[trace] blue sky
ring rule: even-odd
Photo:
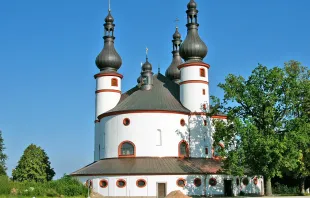
[[[98,73],[95,63],[95,58],[102,48],[103,23],[108,9],[108,0],[55,0],[51,1],[33,0],[28,1],[18,0],[6,0],[1,2],[0,10],[0,124],[9,158],[7,162],[9,175],[16,165],[25,148],[32,143],[39,145],[46,151],[57,174],[55,178],[59,178],[65,173],[69,173],[93,161],[95,85],[94,74]],[[283,63],[292,59],[297,60],[309,67],[310,61],[310,16],[307,11],[310,6],[309,0],[197,0],[199,12],[198,17],[200,36],[208,46],[209,51],[205,61],[211,65],[209,76],[211,95],[221,96],[222,92],[216,87],[230,73],[246,76],[260,63],[270,67],[283,65]],[[177,16],[180,20],[179,25],[183,40],[186,35],[185,23],[186,19],[185,11],[188,0],[112,0],[112,14],[116,22],[115,34],[116,38],[115,45],[124,62],[119,72],[123,75],[123,92],[134,86],[140,70],[140,63],[145,60],[145,47],[149,47],[149,58],[155,72],[159,64],[163,74],[171,61],[171,41],[175,26],[174,20]]]

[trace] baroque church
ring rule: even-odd
[[[107,197],[164,197],[172,191],[179,190],[188,196],[236,196],[241,192],[257,194],[264,194],[263,178],[250,176],[238,177],[225,174],[221,169],[222,161],[214,153],[212,136],[214,132],[212,125],[212,119],[226,119],[225,115],[214,115],[210,117],[205,114],[210,110],[209,99],[209,81],[208,76],[210,65],[204,62],[208,50],[206,45],[201,39],[198,33],[198,13],[196,0],[191,0],[187,5],[187,35],[183,42],[177,27],[173,36],[172,62],[164,74],[159,73],[153,74],[152,65],[147,57],[135,86],[124,93],[121,87],[123,75],[117,72],[122,64],[122,59],[114,47],[114,32],[115,24],[110,9],[104,23],[104,47],[97,57],[95,63],[100,71],[94,77],[96,81],[96,95],[94,147],[94,162],[70,174],[90,186],[93,191]]]

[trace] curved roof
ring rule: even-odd
[[[161,74],[157,74],[153,76],[153,85],[152,89],[148,90],[142,90],[137,86],[122,94],[120,101],[114,108],[107,112],[99,116],[100,117],[111,114],[119,112],[119,113],[123,113],[125,111],[135,111],[148,110],[167,111],[171,111],[183,113],[190,113],[190,111],[182,105],[179,99],[180,91],[179,85],[169,79]]]

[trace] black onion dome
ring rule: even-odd
[[[188,29],[186,38],[180,47],[180,54],[183,59],[187,62],[194,62],[196,61],[201,62],[206,57],[208,50],[208,49],[206,45],[201,39],[198,33],[198,28],[199,24],[197,22],[198,16],[197,18],[198,10],[196,9],[197,5],[194,0],[191,0],[189,4],[188,3],[187,17],[188,22],[186,26],[187,26],[187,30]]]
[[[115,40],[114,34],[114,30],[115,24],[113,24],[114,19],[113,18],[110,11],[109,12],[109,13],[105,20],[106,23],[104,24],[105,34],[103,38],[104,38],[104,46],[102,50],[97,57],[95,62],[100,71],[114,72],[118,70],[121,66],[122,64],[122,60],[120,56],[117,52],[114,46],[114,38]]]
[[[180,45],[182,41],[181,39],[181,35],[178,31],[178,28],[176,28],[176,30],[174,34],[173,35],[174,40],[172,40],[173,45],[173,49],[172,53],[173,55],[173,59],[170,65],[167,69],[165,73],[165,76],[171,80],[174,81],[179,81],[181,77],[181,74],[179,68],[178,70],[178,66],[182,64],[183,62],[179,52]]]
[[[105,18],[105,22],[114,22],[114,20],[113,15],[112,17],[110,10],[108,14],[109,15]]]
[[[148,58],[146,58],[146,62],[142,65],[142,71],[152,71],[152,67],[151,63],[148,62]]]
[[[176,28],[176,30],[174,34],[173,35],[173,39],[181,39],[181,35],[178,30],[178,28]]]
[[[187,5],[188,10],[189,9],[193,9],[197,8],[197,5],[195,1],[193,0],[191,0]]]

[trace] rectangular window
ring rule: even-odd
[[[204,68],[200,68],[200,77],[205,77],[205,69]]]
[[[111,81],[111,86],[116,86],[117,88],[118,84],[118,80],[116,78],[112,78]]]
[[[208,155],[208,147],[206,147],[205,150],[205,154]]]
[[[157,129],[156,134],[156,146],[162,146],[162,133],[161,129]]]
[[[203,96],[204,95],[206,94],[205,89],[202,90],[202,91]]]

